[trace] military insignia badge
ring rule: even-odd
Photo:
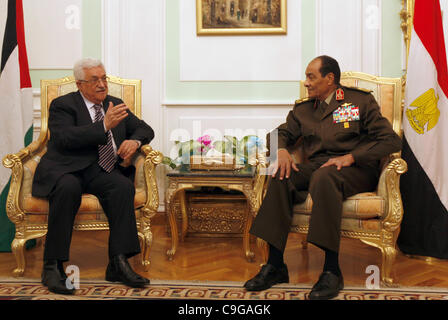
[[[344,100],[344,93],[343,89],[340,88],[336,90],[336,100],[339,101]]]
[[[416,107],[416,109],[406,109],[406,115],[412,127],[417,133],[422,134],[425,132],[425,125],[426,127],[426,131],[428,131],[435,127],[438,122],[440,114],[440,110],[438,109],[437,105],[439,98],[438,96],[436,97],[435,91],[432,87],[416,99],[409,105],[412,107]]]
[[[349,123],[347,122],[360,120],[359,109],[359,107],[354,105],[351,103],[344,103],[337,109],[333,112],[333,122],[336,123],[344,123],[344,128],[349,128]]]

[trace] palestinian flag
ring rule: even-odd
[[[9,0],[0,2],[0,20],[5,27],[3,31],[3,40],[1,50],[0,91],[0,156],[1,160],[8,154],[17,152],[32,141],[32,119],[33,115],[32,100],[32,90],[29,72],[25,42],[22,0]],[[1,193],[0,204],[0,251],[10,251],[15,232],[14,226],[6,216],[6,201],[9,189],[11,171],[0,164],[0,189]]]
[[[404,140],[402,157],[408,164],[408,172],[403,175],[400,182],[404,211],[404,216],[398,241],[398,245],[401,251],[407,254],[444,258],[448,258],[448,104],[448,80],[447,61],[444,40],[440,5],[439,0],[415,0],[414,18],[409,53],[404,113],[403,118]]]

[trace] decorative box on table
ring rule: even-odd
[[[190,169],[193,170],[234,170],[238,168],[236,164],[235,157],[223,154],[216,156],[208,156],[194,155],[190,157]]]

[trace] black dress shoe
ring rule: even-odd
[[[106,280],[112,282],[121,282],[126,285],[131,287],[140,288],[150,283],[150,281],[134,272],[129,263],[127,259],[124,255],[117,255],[112,258],[109,263],[107,267],[106,274]]]
[[[334,298],[338,295],[340,290],[342,290],[344,286],[342,274],[338,276],[329,271],[324,271],[320,276],[318,282],[313,286],[312,290],[309,295],[309,300],[326,300]]]
[[[63,262],[58,260],[57,263],[57,267],[59,271],[61,278],[61,279],[65,281],[68,277],[66,273],[65,272],[63,265]]]
[[[67,287],[67,277],[62,267],[62,263],[58,263],[58,261],[54,260],[44,261],[44,265],[41,278],[42,280],[42,284],[48,287],[48,291],[59,294],[64,294],[69,295],[74,294],[75,290],[73,286]]]
[[[243,286],[249,291],[258,291],[265,290],[269,288],[278,283],[288,283],[289,279],[288,270],[286,265],[280,268],[277,268],[270,264],[267,264],[262,266],[262,267],[258,274],[253,278],[247,281]]]

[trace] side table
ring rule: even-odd
[[[173,259],[177,249],[179,241],[178,232],[174,209],[174,197],[178,195],[182,216],[182,241],[186,234],[188,226],[188,220],[185,190],[200,187],[220,187],[225,189],[241,191],[244,194],[248,202],[249,209],[247,214],[247,220],[243,235],[243,249],[247,260],[252,261],[254,257],[254,253],[250,250],[250,236],[249,231],[254,217],[257,213],[262,201],[263,188],[266,176],[259,173],[260,166],[251,166],[238,170],[190,170],[189,165],[183,165],[179,168],[171,171],[167,173],[168,185],[165,198],[171,233],[171,249],[167,250],[168,259]]]

